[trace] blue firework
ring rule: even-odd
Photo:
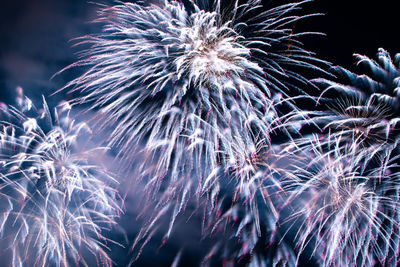
[[[42,109],[38,110],[27,97],[20,97],[19,108],[4,106],[1,111],[2,116],[0,135],[0,203],[1,209],[0,232],[4,239],[2,241],[9,245],[11,252],[10,266],[44,266],[50,264],[57,266],[81,265],[86,266],[95,264],[107,266],[112,265],[107,246],[112,241],[104,235],[104,231],[112,229],[120,212],[114,178],[96,161],[105,150],[97,147],[87,148],[82,142],[90,136],[91,132],[85,123],[77,123],[69,116],[70,106],[66,103],[60,104],[52,115],[45,101]]]
[[[146,5],[124,3],[100,9],[97,21],[105,24],[103,33],[82,37],[81,42],[91,46],[82,52],[82,59],[70,67],[83,65],[89,67],[88,71],[65,86],[80,92],[81,96],[76,99],[75,103],[90,103],[90,108],[97,109],[108,119],[101,121],[101,126],[113,127],[107,141],[109,145],[119,147],[119,153],[127,163],[131,162],[139,143],[144,142],[145,148],[160,157],[156,169],[159,175],[176,166],[185,165],[187,170],[208,170],[199,176],[206,176],[218,166],[220,151],[227,152],[238,142],[251,143],[258,136],[268,139],[275,125],[280,123],[275,105],[284,102],[292,81],[308,82],[305,78],[293,71],[292,67],[318,68],[311,63],[318,62],[311,53],[301,48],[298,37],[306,33],[292,33],[292,24],[306,16],[289,15],[307,1],[285,5],[262,11],[261,1],[252,1],[241,2],[235,1],[230,5],[217,1],[187,1],[183,3],[167,1]],[[186,162],[182,155],[193,160]]]
[[[321,85],[323,91],[318,101],[328,106],[328,110],[317,114],[313,119],[314,122],[323,126],[332,135],[341,136],[348,143],[357,142],[361,148],[367,148],[373,146],[379,151],[390,153],[390,147],[397,143],[398,137],[398,127],[400,107],[399,96],[400,66],[399,55],[396,55],[393,61],[388,52],[383,49],[379,49],[377,61],[362,55],[356,54],[357,64],[365,67],[365,74],[356,74],[341,67],[336,67],[334,70],[340,78],[339,81],[320,79],[315,81]],[[333,92],[339,93],[341,97],[331,98]],[[388,144],[383,147],[382,144]]]
[[[294,154],[300,155],[298,163],[294,164],[296,171],[283,182],[283,187],[287,193],[287,199],[289,215],[283,219],[283,224],[288,224],[288,232],[292,231],[295,240],[298,253],[298,261],[301,254],[313,258],[322,266],[338,265],[343,266],[373,266],[377,264],[395,266],[398,259],[397,250],[399,246],[398,185],[397,157],[381,156],[379,160],[385,163],[376,165],[374,154],[375,147],[371,147],[360,150],[356,143],[344,145],[340,137],[332,136],[327,141],[315,136],[304,141],[305,148],[299,145],[303,141],[297,141],[299,149],[293,150]]]

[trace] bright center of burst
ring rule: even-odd
[[[201,45],[198,49],[199,55],[193,60],[192,67],[194,71],[198,71],[202,73],[207,73],[205,72],[212,73],[222,75],[229,71],[231,67],[231,63],[229,62],[221,56],[219,54],[215,49],[208,49]]]

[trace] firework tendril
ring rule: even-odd
[[[88,265],[111,266],[112,263],[107,251],[111,241],[103,233],[113,228],[120,211],[115,188],[116,182],[103,166],[97,163],[99,157],[106,149],[97,147],[86,149],[82,140],[89,139],[91,131],[85,123],[76,123],[70,116],[70,106],[66,103],[60,104],[52,115],[45,101],[41,109],[37,110],[30,100],[24,97],[20,107],[2,107],[1,114],[2,119],[0,134],[0,202],[1,213],[0,230],[3,239],[9,242],[12,258],[11,266],[46,266],[51,263],[55,266]]]

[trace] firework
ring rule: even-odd
[[[73,103],[87,103],[91,109],[98,109],[107,119],[100,122],[101,127],[113,127],[106,144],[118,148],[118,154],[129,167],[134,166],[140,153],[139,179],[144,182],[144,198],[156,202],[153,215],[135,241],[134,246],[142,239],[146,243],[158,219],[168,212],[172,213],[170,227],[166,236],[170,235],[177,216],[184,211],[188,201],[195,196],[198,205],[213,205],[218,198],[223,184],[219,179],[226,173],[233,173],[236,199],[252,199],[268,175],[258,170],[271,149],[270,136],[281,123],[277,106],[289,104],[289,93],[296,83],[307,83],[306,79],[294,71],[300,67],[318,69],[313,63],[320,62],[312,53],[301,48],[299,37],[308,33],[293,33],[293,27],[296,22],[311,15],[297,16],[291,14],[307,1],[270,8],[264,12],[260,1],[251,0],[242,2],[202,1],[160,1],[154,4],[145,5],[126,3],[101,8],[97,21],[105,25],[102,33],[83,37],[80,44],[91,46],[82,52],[82,59],[68,68],[85,65],[90,69],[64,87],[81,93]],[[254,201],[252,211],[256,210]]]
[[[345,85],[331,80],[323,79],[316,80],[324,89],[318,101],[328,106],[328,110],[318,114],[313,118],[313,122],[322,124],[325,129],[329,129],[330,135],[339,136],[348,143],[357,142],[360,149],[374,147],[383,152],[381,143],[386,143],[389,145],[384,147],[386,153],[390,153],[389,149],[398,139],[398,126],[400,106],[398,90],[400,72],[399,55],[396,55],[393,62],[388,52],[383,49],[379,49],[377,61],[358,54],[355,55],[358,61],[356,65],[362,65],[366,66],[367,74],[359,75],[340,67],[334,69],[342,79],[349,81]],[[331,98],[332,92],[340,93],[341,97]]]
[[[156,4],[144,5],[125,3],[101,9],[97,21],[105,24],[103,33],[83,37],[81,43],[90,45],[89,49],[82,51],[83,58],[72,66],[88,66],[89,70],[65,86],[81,93],[75,102],[91,104],[90,108],[97,109],[108,118],[100,125],[113,127],[108,140],[108,145],[119,147],[119,153],[127,162],[131,162],[139,143],[146,142],[146,148],[159,158],[156,169],[160,177],[168,170],[174,169],[176,164],[185,165],[187,170],[208,170],[198,176],[206,177],[218,167],[218,151],[229,152],[238,138],[245,143],[250,143],[255,135],[268,139],[279,118],[275,105],[284,102],[292,81],[306,82],[305,78],[291,71],[291,67],[317,68],[312,63],[318,60],[309,52],[300,48],[298,37],[307,33],[293,34],[292,23],[311,15],[301,16],[289,15],[307,1],[276,7],[263,12],[260,2],[251,0],[243,3],[233,2],[225,7],[221,1],[187,1],[183,3],[175,1],[164,1]]]
[[[41,110],[36,110],[29,99],[24,97],[18,103],[20,108],[11,107],[2,109],[2,115],[8,120],[1,122],[0,141],[1,173],[0,180],[1,210],[2,218],[0,226],[1,235],[10,245],[12,252],[11,266],[45,266],[49,264],[56,266],[69,266],[74,264],[86,266],[94,264],[106,266],[111,266],[111,261],[107,253],[107,244],[114,241],[107,238],[103,233],[115,225],[115,220],[120,210],[116,200],[115,181],[102,166],[94,163],[105,148],[84,149],[83,141],[90,137],[90,130],[85,123],[77,123],[69,116],[70,106],[66,103],[58,106],[52,116],[45,101]],[[30,118],[27,113],[40,114]]]
[[[376,162],[371,154],[374,148],[367,149],[360,151],[356,143],[344,146],[342,140],[333,137],[329,142],[320,142],[320,138],[316,137],[301,152],[305,158],[298,166],[298,171],[284,183],[284,188],[289,194],[288,202],[292,204],[285,222],[289,224],[297,243],[297,249],[299,253],[315,259],[323,266],[373,266],[378,263],[392,265],[397,262],[398,234],[398,203],[398,184],[396,180],[399,174],[394,171],[397,167],[396,158],[379,158],[385,163],[374,167]]]
[[[250,266],[290,266],[295,264],[296,260],[296,253],[283,239],[279,232],[278,221],[275,210],[270,209],[274,207],[269,207],[264,205],[264,197],[260,195],[251,201],[247,200],[237,201],[234,196],[231,200],[226,195],[219,202],[215,209],[208,212],[207,221],[207,225],[204,236],[212,237],[218,233],[226,236],[227,240],[224,240],[218,244],[218,250],[213,256],[221,258],[223,262],[230,262],[233,266],[235,263],[242,264],[247,264]],[[276,193],[276,189],[270,191],[275,191],[274,199],[276,203],[282,203]]]
[[[135,260],[140,256],[145,245],[160,231],[165,233],[162,241],[162,245],[170,239],[174,240],[174,226],[179,216],[186,218],[196,217],[201,219],[201,238],[213,238],[217,235],[222,237],[203,259],[203,263],[218,260],[230,262],[245,262],[254,263],[261,260],[268,265],[274,262],[278,265],[295,261],[295,254],[285,242],[279,238],[277,223],[279,216],[279,211],[275,206],[283,205],[284,201],[280,178],[284,175],[289,176],[290,170],[286,170],[288,153],[279,146],[266,146],[264,142],[259,141],[254,149],[250,149],[246,146],[240,147],[224,158],[230,162],[223,164],[228,167],[220,174],[213,174],[201,181],[201,177],[192,176],[190,180],[184,179],[173,180],[158,194],[151,197],[146,187],[153,186],[154,179],[144,179],[152,182],[137,190],[144,192],[140,206],[143,212],[139,215],[146,218],[143,226],[133,242],[132,249],[136,249],[137,253]],[[205,185],[201,187],[193,188],[193,184]]]
[[[114,6],[103,6],[96,21],[104,24],[103,33],[81,37],[79,44],[89,47],[81,53],[81,60],[68,67],[83,66],[88,68],[83,74],[66,85],[62,90],[68,88],[80,94],[71,104],[88,104],[88,108],[99,111],[99,128],[111,129],[106,141],[109,146],[117,148],[123,164],[138,171],[138,178],[143,195],[144,210],[151,209],[147,222],[137,235],[132,247],[140,246],[138,255],[158,229],[161,218],[170,213],[171,218],[165,239],[171,235],[176,218],[183,212],[193,198],[197,208],[204,207],[204,218],[208,211],[214,209],[226,185],[233,186],[234,202],[245,202],[254,224],[258,237],[261,233],[256,195],[261,197],[275,219],[277,214],[266,188],[280,183],[276,181],[273,151],[270,136],[277,129],[285,131],[281,124],[279,107],[297,109],[291,102],[291,95],[303,90],[296,86],[310,83],[296,71],[300,68],[320,69],[314,65],[323,61],[314,58],[312,53],[301,48],[299,37],[310,33],[294,33],[294,23],[311,15],[297,16],[292,13],[307,1],[274,7],[264,11],[260,0],[226,2],[218,1],[157,1],[153,4],[120,3]],[[225,182],[221,177],[232,177]]]
[[[291,208],[280,216],[287,217],[284,222],[291,222],[288,236],[294,235],[299,253],[316,259],[323,266],[337,265],[354,266],[363,265],[372,266],[376,264],[395,266],[398,259],[398,207],[397,201],[399,197],[397,162],[399,153],[398,140],[398,123],[399,107],[397,93],[399,70],[399,58],[397,54],[393,62],[388,52],[379,48],[377,61],[355,54],[359,65],[366,65],[367,74],[359,75],[340,67],[334,69],[340,78],[339,82],[326,79],[314,80],[324,89],[316,102],[320,104],[319,111],[293,111],[287,116],[300,124],[311,124],[321,128],[322,133],[316,136],[299,139],[287,146],[287,151],[295,151],[301,155],[297,169],[283,186],[290,194],[289,200]]]

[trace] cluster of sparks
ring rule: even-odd
[[[95,262],[100,265],[111,266],[111,260],[107,253],[107,242],[112,242],[101,233],[113,227],[120,211],[116,196],[118,192],[112,187],[117,183],[101,165],[95,165],[94,156],[105,149],[96,147],[89,150],[84,150],[77,147],[77,140],[84,137],[88,138],[91,132],[87,125],[83,123],[76,124],[69,116],[70,106],[65,102],[57,108],[52,116],[45,101],[42,109],[38,110],[30,105],[31,101],[27,98],[20,102],[24,105],[18,108],[4,106],[0,113],[8,120],[3,122],[0,137],[1,174],[0,179],[1,211],[0,232],[7,241],[12,251],[12,266],[47,266],[52,263],[56,266],[69,266],[72,261],[87,267]],[[25,114],[30,112],[37,115],[32,117]]]
[[[50,263],[65,267],[72,263],[90,265],[93,261],[100,265],[113,265],[107,250],[107,242],[114,242],[101,233],[114,227],[120,210],[115,181],[103,166],[92,163],[101,148],[86,150],[77,145],[79,137],[92,134],[89,127],[70,118],[70,109],[79,104],[97,112],[96,128],[105,134],[104,144],[117,150],[116,163],[121,165],[121,175],[131,176],[133,187],[142,192],[144,224],[129,247],[136,252],[131,264],[139,257],[144,247],[159,231],[167,215],[170,219],[162,244],[173,236],[176,221],[189,207],[202,218],[201,234],[204,238],[225,235],[222,241],[215,244],[204,257],[202,265],[216,255],[226,264],[233,265],[246,257],[250,266],[296,266],[305,258],[324,266],[372,266],[376,264],[395,266],[398,262],[400,210],[398,124],[400,112],[400,55],[392,60],[388,52],[380,48],[377,61],[357,54],[358,63],[367,65],[370,75],[358,75],[340,67],[332,68],[338,79],[321,78],[310,81],[297,71],[312,69],[322,74],[327,63],[303,48],[299,38],[309,32],[293,33],[293,23],[316,14],[293,15],[305,1],[265,9],[259,0],[238,1],[176,1],[164,0],[149,4],[125,3],[102,7],[96,22],[104,24],[103,32],[78,38],[79,44],[89,46],[82,53],[79,61],[68,67],[85,66],[87,70],[60,90],[70,89],[80,95],[76,99],[57,107],[53,117],[45,101],[42,109],[37,111],[29,99],[21,97],[18,108],[3,106],[0,136],[0,234],[16,233],[10,240],[13,266],[43,266]],[[319,111],[306,111],[296,106],[296,99],[314,99]],[[319,86],[322,94],[315,96],[306,93],[308,88]],[[300,126],[308,125],[317,132],[302,131]],[[183,252],[179,252],[172,265],[177,266]],[[283,136],[279,144],[273,141],[275,136]],[[37,117],[26,115],[33,110],[38,112]],[[234,238],[237,245],[228,244]]]
[[[385,170],[393,168],[396,164],[390,160],[384,166],[372,167],[371,150],[359,151],[354,143],[349,146],[342,144],[342,140],[334,138],[328,142],[322,142],[317,138],[305,149],[300,151],[306,155],[301,157],[302,161],[296,168],[294,175],[283,183],[289,196],[286,201],[290,204],[290,215],[285,218],[285,223],[291,222],[290,227],[295,229],[297,246],[299,253],[307,252],[310,256],[319,255],[318,259],[322,266],[374,266],[379,258],[383,265],[388,258],[387,264],[396,264],[398,255],[393,255],[394,251],[390,249],[392,236],[398,232],[397,222],[391,216],[397,209],[396,197],[389,192],[396,189],[396,183]],[[389,253],[396,258],[388,257]]]

